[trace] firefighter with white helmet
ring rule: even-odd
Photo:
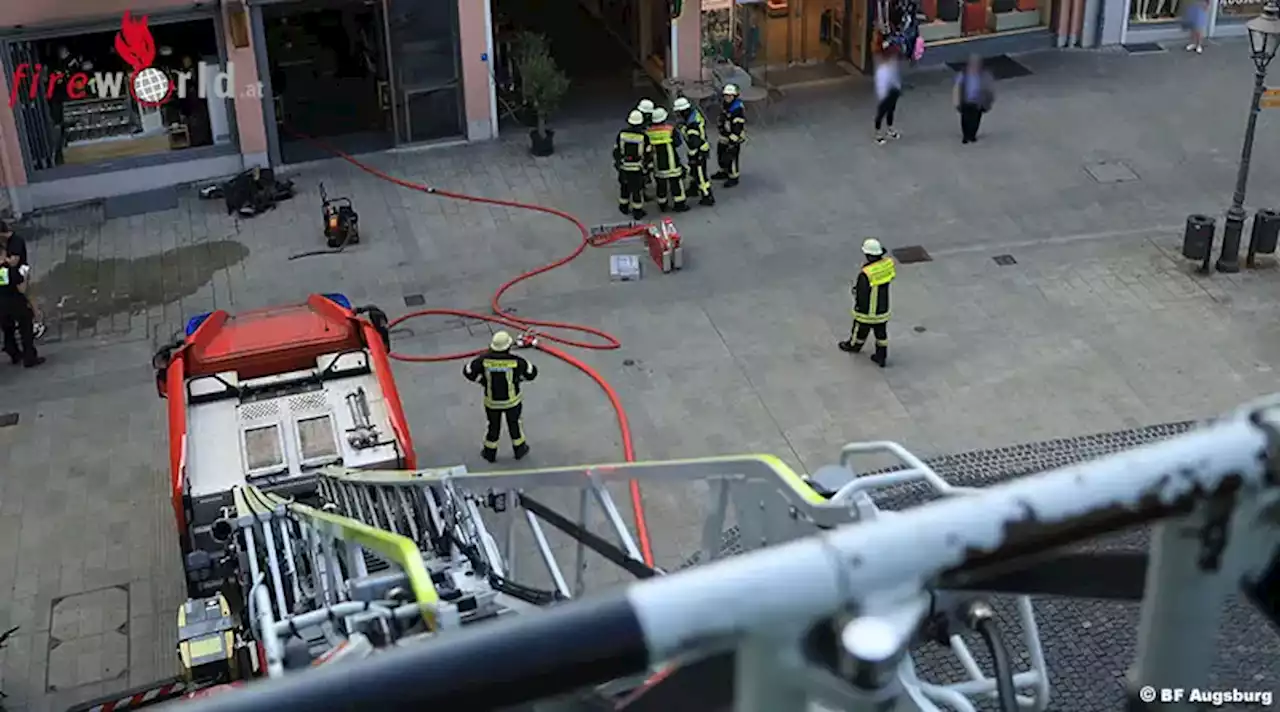
[[[680,120],[677,125],[686,148],[689,176],[688,192],[701,196],[700,204],[708,206],[715,204],[711,183],[708,172],[711,148],[707,138],[705,120],[701,113],[687,97],[681,96],[676,98],[673,104],[673,110]]]
[[[652,150],[653,159],[652,163],[659,209],[683,212],[688,210],[687,197],[683,182],[685,171],[677,150],[681,143],[681,136],[668,121],[667,111],[661,107],[656,107],[652,116],[652,123],[646,131]]]
[[[464,366],[463,375],[468,380],[484,387],[484,405],[487,421],[487,428],[481,456],[488,462],[495,462],[504,418],[512,441],[515,460],[523,459],[530,450],[523,433],[521,384],[535,380],[538,374],[536,367],[520,355],[510,352],[515,343],[509,332],[499,331],[492,336],[489,351],[478,356]]]
[[[886,366],[888,341],[887,327],[891,314],[889,296],[889,287],[896,274],[894,260],[889,257],[880,241],[874,238],[868,238],[861,244],[865,261],[852,289],[853,301],[852,310],[853,322],[850,339],[837,343],[842,351],[853,353],[860,352],[870,334],[874,332],[875,340],[875,351],[871,359],[882,368]]]
[[[640,112],[643,118],[643,129],[647,131],[653,123],[653,114],[657,107],[654,101],[644,97],[637,105],[635,110]],[[644,184],[647,187],[654,183],[653,169],[653,165],[646,165],[646,172]]]
[[[652,155],[652,147],[645,130],[645,118],[639,109],[630,112],[626,126],[617,135],[613,152],[614,165],[618,173],[619,191],[619,212],[636,220],[645,217],[643,193],[647,178],[647,173]]]
[[[725,182],[725,187],[732,187],[738,184],[740,176],[740,156],[742,145],[746,139],[746,124],[745,107],[740,97],[739,88],[733,84],[728,84],[723,88],[721,109],[718,125],[719,138],[717,148],[717,157],[720,170],[711,177]]]

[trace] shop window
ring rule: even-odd
[[[882,0],[877,8],[885,13],[882,17],[888,17],[890,34],[901,34],[900,26],[904,23],[918,22],[919,35],[926,43],[974,38],[1007,32],[1023,31],[1047,25],[1047,2],[1043,0],[919,0]]]
[[[116,30],[9,43],[9,57],[15,108],[31,169],[35,172],[73,166],[82,167],[233,143],[228,94],[235,90],[234,79],[223,72],[216,26],[212,19],[150,25],[156,53],[151,66],[168,76],[174,90],[160,106],[146,106],[138,102],[130,90],[131,69],[115,48]],[[158,77],[151,83],[164,87]]]
[[[1219,15],[1224,18],[1244,20],[1248,20],[1261,15],[1265,3],[1257,0],[1220,0]],[[1188,3],[1191,0],[1183,0]]]
[[[1187,7],[1198,0],[1131,0],[1130,13],[1130,23],[1144,23],[1177,21],[1187,8]]]

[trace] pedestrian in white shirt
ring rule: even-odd
[[[895,51],[878,53],[874,75],[876,94],[878,102],[875,118],[875,141],[883,146],[887,139],[897,139],[902,136],[894,127],[895,110],[901,93],[901,80],[899,59]]]

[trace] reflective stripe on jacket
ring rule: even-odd
[[[889,296],[889,286],[896,275],[896,267],[892,258],[885,257],[864,265],[853,288],[853,298],[852,315],[856,322],[872,324],[888,322],[891,315]]]
[[[661,178],[673,178],[680,177],[683,172],[676,149],[677,141],[675,130],[673,126],[663,123],[652,126],[646,132],[650,143],[653,148],[654,162],[654,176]]]

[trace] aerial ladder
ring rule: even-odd
[[[247,629],[234,637],[268,678],[234,692],[185,703],[192,712],[389,709],[636,710],[972,710],[988,699],[1004,712],[1046,710],[1052,692],[1029,595],[1085,595],[1142,601],[1138,656],[1130,673],[1133,710],[1156,709],[1136,689],[1207,687],[1212,651],[1198,643],[1214,637],[1223,600],[1239,588],[1276,623],[1280,602],[1280,400],[1245,408],[1171,440],[977,490],[952,486],[900,445],[884,442],[847,445],[836,464],[803,479],[774,457],[757,456],[481,473],[459,467],[406,471],[325,470],[320,477],[321,506],[313,507],[243,486],[221,529],[235,539],[248,588]],[[633,479],[642,482],[650,499],[676,498],[695,514],[650,525],[660,534],[658,567],[645,566],[616,491]],[[1072,543],[1154,522],[1151,551],[1119,562],[1070,554]],[[949,645],[971,679],[949,685],[920,679],[911,650],[927,639]],[[992,613],[991,596],[1013,594],[1030,665],[1017,671]],[[934,501],[903,511],[882,511],[875,497],[905,487],[930,489]],[[994,669],[983,671],[966,640],[974,635],[988,646]],[[887,455],[899,460],[891,469],[860,473],[858,462]],[[1160,709],[1192,710],[1187,700]]]

